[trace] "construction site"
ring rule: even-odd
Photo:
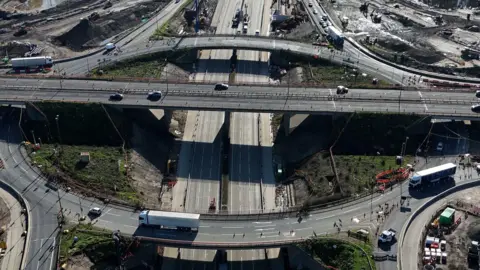
[[[480,37],[479,29],[480,19],[477,3],[450,1],[410,1],[406,0],[394,2],[377,1],[330,0],[321,2],[333,19],[340,25],[344,25],[344,34],[355,39],[367,47],[373,52],[391,61],[418,68],[452,74],[464,74],[474,76],[479,73],[472,70],[479,62],[480,45],[478,41]]]
[[[71,2],[72,1],[60,2],[54,7],[48,9],[36,8],[21,8],[32,1],[2,1],[0,12],[0,39],[4,41],[13,40],[12,42],[4,42],[0,44],[0,49],[5,63],[8,58],[42,55],[49,55],[56,59],[78,56],[86,53],[90,50],[103,45],[110,39],[124,31],[142,23],[147,20],[154,14],[165,7],[169,1],[133,0],[107,1],[99,1],[86,0]]]
[[[422,250],[419,259],[419,265],[425,269],[432,269],[428,266],[436,267],[433,269],[478,269],[479,263],[479,255],[480,249],[479,245],[480,237],[480,209],[477,207],[478,203],[478,190],[473,189],[460,192],[455,196],[457,199],[450,201],[443,207],[437,211],[430,223],[426,225],[424,236],[421,240]]]

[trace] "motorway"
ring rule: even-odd
[[[101,87],[102,83],[83,81],[65,81],[62,87],[51,85],[56,81],[44,80],[31,80],[25,81],[3,80],[10,90],[0,91],[0,102],[7,104],[20,104],[26,101],[49,101],[96,102],[113,105],[141,107],[161,109],[194,109],[227,111],[246,112],[269,112],[326,113],[339,112],[377,112],[410,113],[471,119],[477,119],[480,115],[471,112],[470,106],[479,103],[472,92],[439,92],[372,89],[351,89],[350,93],[344,96],[333,95],[333,89],[314,89],[292,88],[288,90],[272,87],[233,87],[228,91],[213,91],[209,85],[171,85],[160,102],[151,102],[146,99],[146,95],[149,89],[163,89],[163,84],[119,83],[112,83],[108,89],[116,89],[125,94],[124,100],[118,102],[108,101],[110,91],[98,91],[97,87]],[[37,85],[42,86],[39,91]]]
[[[343,206],[313,212],[311,216],[299,223],[296,218],[289,218],[266,221],[214,221],[202,220],[198,235],[194,235],[194,242],[207,242],[215,245],[236,243],[244,245],[248,243],[284,240],[295,240],[311,236],[314,231],[318,234],[334,232],[333,223],[339,219],[343,219],[343,229],[345,230],[369,223],[370,199],[366,198]],[[0,151],[2,159],[6,162],[6,170],[1,171],[1,177],[14,186],[18,190],[22,190],[31,205],[32,210],[31,214],[36,224],[32,229],[40,238],[32,238],[30,249],[39,252],[29,252],[29,269],[37,269],[37,264],[47,262],[52,257],[44,257],[49,255],[45,250],[52,244],[56,229],[57,196],[52,192],[46,192],[43,180],[38,178],[36,173],[24,162],[18,148],[20,140],[20,134],[15,125],[16,121],[12,118],[12,123],[6,122],[2,131],[2,138]],[[145,232],[137,229],[137,214],[128,209],[106,206],[87,198],[81,198],[69,193],[60,192],[63,206],[68,216],[73,219],[76,213],[85,213],[89,207],[98,206],[104,209],[102,216],[96,221],[98,226],[110,229],[119,229],[124,233],[142,235],[168,240],[192,240],[192,235],[168,231],[156,230]],[[387,202],[391,203],[398,201],[400,194],[398,188],[381,196],[376,195],[371,201],[373,209]],[[397,211],[392,216],[394,223],[400,226],[409,214]],[[426,196],[411,200],[410,207],[413,209],[430,198]],[[462,174],[459,170],[456,180],[458,184],[477,180],[460,178]],[[361,219],[358,224],[349,221],[354,217]],[[403,194],[408,195],[408,190],[404,184]],[[245,237],[240,237],[241,233],[245,233]],[[260,229],[265,230],[261,236]],[[366,213],[366,218],[362,217]]]

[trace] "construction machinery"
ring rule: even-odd
[[[368,8],[370,4],[369,2],[364,2],[366,3],[361,4],[360,9],[361,12],[366,18],[368,13]]]
[[[373,23],[381,23],[382,15],[382,14],[377,11],[379,10],[374,10],[370,15],[371,19]]]

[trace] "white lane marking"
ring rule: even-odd
[[[50,261],[50,265],[49,269],[52,269],[53,261],[54,256],[52,255],[55,253],[51,252],[50,254],[51,258]],[[55,247],[56,242],[56,238],[53,238],[53,247]]]
[[[332,103],[334,107],[335,111],[336,109],[336,105],[334,100],[332,98]],[[331,96],[333,97],[333,94],[332,89],[329,89],[330,95]]]
[[[264,231],[273,230],[276,228],[267,228],[265,229],[257,229],[253,231]]]
[[[251,223],[258,224],[270,224],[273,222],[269,221],[271,222],[253,222]]]
[[[327,216],[314,219],[318,221],[319,220],[321,220],[331,218],[337,216],[335,215],[329,215],[331,216]]]
[[[312,229],[312,227],[309,227],[305,228],[295,229],[296,231],[305,230]]]
[[[24,171],[26,174],[27,172],[27,170],[25,168],[21,167],[19,168]]]
[[[277,235],[271,235],[269,236],[263,236],[263,238],[267,238],[276,237],[280,237]]]
[[[110,213],[111,210],[114,210],[110,208],[110,209],[105,212],[105,214],[111,215],[114,216],[120,216],[122,215]]]
[[[102,219],[97,219],[99,222],[112,223],[111,221],[107,221]]]
[[[428,111],[428,108],[426,104],[424,98],[423,100],[423,96],[421,92],[419,90],[418,93],[421,98],[421,99],[426,111]]]
[[[255,226],[253,227],[258,228],[270,227],[274,227],[277,225],[275,224],[270,224],[272,225],[267,225]]]
[[[356,208],[351,209],[344,212],[342,213],[348,213],[354,211],[358,209],[360,209],[360,207],[356,207]]]
[[[221,228],[228,229],[236,229],[245,228],[243,227],[223,227]]]
[[[124,225],[123,226],[125,227],[138,228],[138,226]]]
[[[198,227],[203,228],[208,228],[212,226],[208,226],[202,225]]]
[[[12,156],[13,160],[15,164],[18,164],[14,156]]]

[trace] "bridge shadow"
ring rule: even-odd
[[[270,266],[274,264],[276,260],[281,260],[281,258],[265,259],[251,259],[252,253],[250,252],[241,252],[244,250],[238,250],[234,253],[230,254],[232,250],[222,251],[216,250],[212,260],[211,256],[202,260],[191,259],[195,253],[199,259],[205,257],[203,250],[197,250],[194,254],[188,249],[182,249],[178,251],[176,259],[165,255],[162,259],[162,263],[163,269],[191,269],[206,270],[227,269],[231,270],[240,269],[244,270],[251,269],[271,269]],[[220,265],[226,265],[226,268],[221,268]],[[226,258],[230,258],[229,262]],[[264,250],[260,251],[264,253]]]
[[[227,74],[233,71],[232,68],[232,61],[229,59],[199,59],[198,63],[197,74],[206,73],[225,73]],[[235,70],[237,74],[246,74],[264,76],[270,76],[268,62],[259,61],[257,60],[253,61],[245,60],[236,60]]]

